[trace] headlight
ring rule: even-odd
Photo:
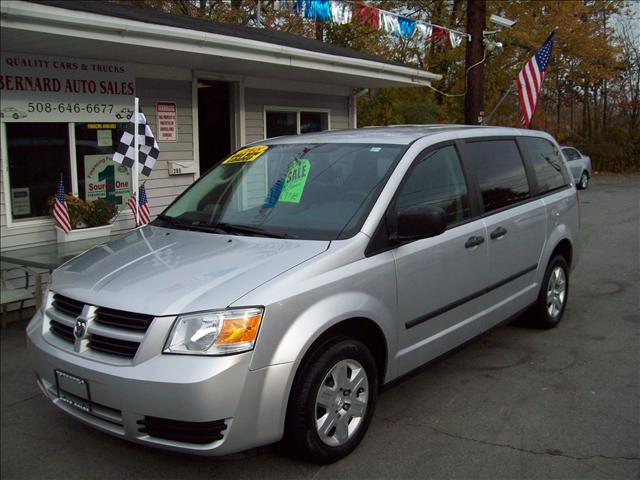
[[[263,313],[263,308],[250,308],[246,309],[235,309],[180,315],[175,322],[163,353],[210,355],[221,355],[251,350],[254,346]]]

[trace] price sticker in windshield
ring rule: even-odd
[[[309,160],[305,159],[299,159],[291,164],[288,170],[282,190],[279,197],[278,202],[299,203],[303,194],[311,166]]]
[[[248,147],[240,150],[225,160],[222,164],[242,163],[253,162],[263,154],[269,147],[267,146],[255,146],[251,147]]]

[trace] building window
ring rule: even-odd
[[[6,161],[7,173],[6,178],[10,208],[7,214],[8,221],[16,221],[49,218],[49,200],[55,194],[61,177],[66,191],[88,201],[104,198],[122,209],[131,195],[131,173],[129,169],[112,161],[112,156],[126,125],[122,123],[8,123],[2,123],[6,133],[7,155]]]
[[[75,131],[76,161],[78,184],[78,196],[84,200],[91,201],[102,198],[117,205],[119,209],[123,208],[132,193],[130,173],[130,169],[112,161],[113,153],[124,131],[126,124],[109,123],[105,124],[87,123],[76,123],[74,127]]]
[[[321,131],[328,129],[328,113],[324,112],[300,112],[300,133],[305,133]]]
[[[296,112],[267,111],[266,114],[266,137],[269,138],[286,135],[295,135],[297,132],[297,123]]]
[[[269,138],[286,135],[293,135],[297,134],[321,131],[330,129],[330,116],[329,111],[325,110],[302,109],[274,107],[267,107],[265,110],[265,138]]]
[[[45,216],[49,215],[48,198],[54,194],[61,175],[69,191],[71,186],[71,177],[68,123],[6,123],[8,172],[9,186],[4,185],[9,191],[11,206],[11,212],[13,219],[26,219]]]

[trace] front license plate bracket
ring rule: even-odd
[[[89,385],[88,381],[76,376],[60,370],[55,370],[55,375],[57,395],[60,400],[74,407],[86,412],[91,412],[91,399]]]

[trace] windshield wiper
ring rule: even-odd
[[[226,230],[215,225],[206,224],[198,223],[191,223],[185,222],[175,217],[168,216],[163,214],[159,214],[157,218],[179,229],[180,229],[209,232],[213,233],[224,234],[228,233]]]
[[[197,221],[191,223],[183,221],[178,218],[163,214],[159,214],[157,218],[167,223],[176,228],[181,229],[208,232],[222,234],[243,234],[254,235],[272,238],[298,238],[289,234],[280,234],[268,231],[259,227],[248,225],[241,225],[222,222],[216,224],[208,223],[204,223]]]
[[[244,225],[232,224],[223,222],[213,225],[214,227],[219,228],[226,231],[230,233],[242,233],[255,235],[267,237],[272,238],[296,238],[295,236],[288,234],[281,234],[268,231],[260,227],[248,225]]]

